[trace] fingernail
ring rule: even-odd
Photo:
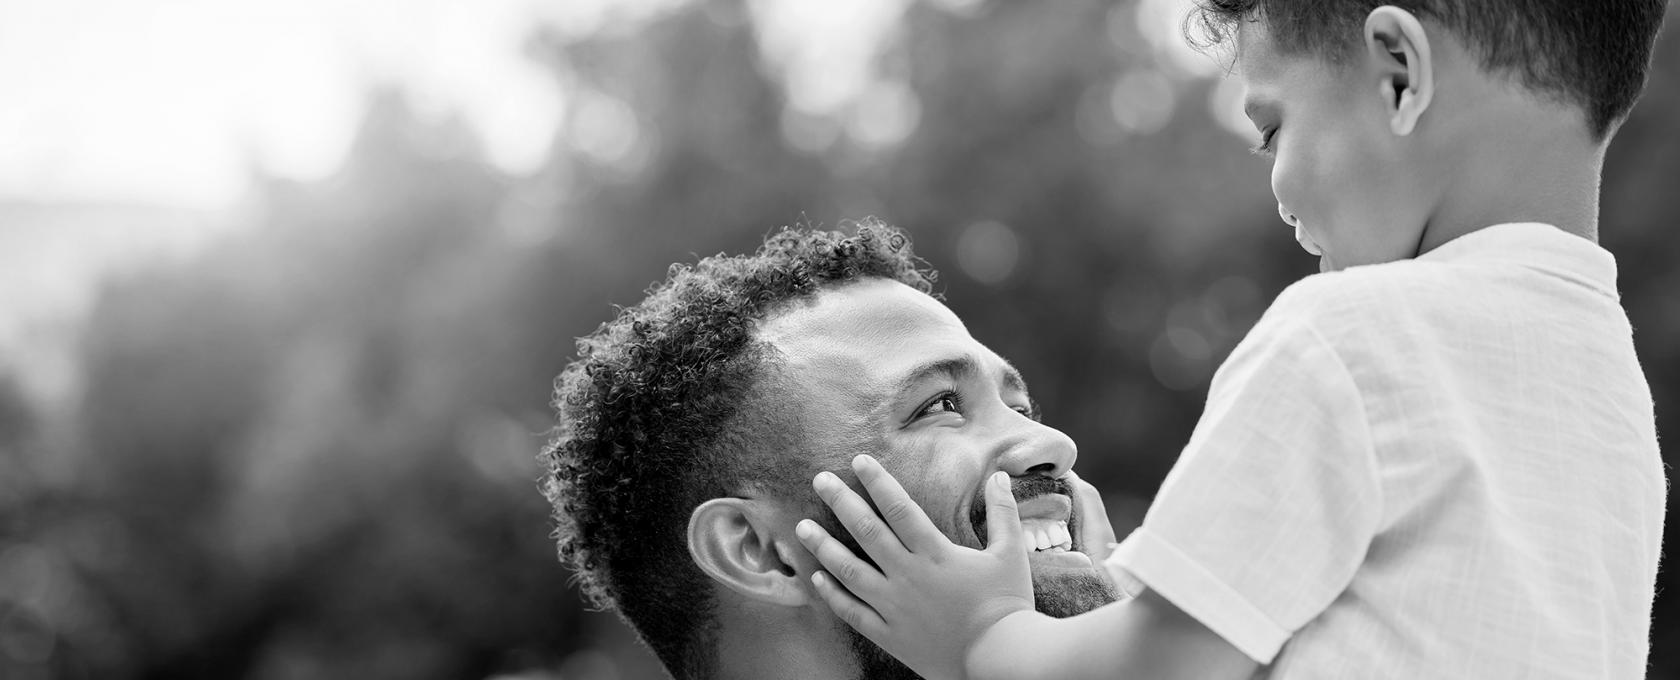
[[[1002,490],[1009,490],[1010,484],[1008,474],[1003,471],[999,471],[993,474],[992,483]]]
[[[812,537],[813,533],[814,522],[809,519],[804,519],[796,524],[796,535],[803,539],[808,539]]]
[[[811,579],[813,585],[821,587],[827,579],[823,571],[817,571],[812,574]]]
[[[868,465],[878,463],[875,459],[867,454],[860,454],[853,459],[853,464],[854,468],[863,467]]]

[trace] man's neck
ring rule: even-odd
[[[1498,125],[1483,126],[1477,133],[1478,139],[1454,160],[1442,203],[1427,221],[1418,254],[1425,253],[1460,236],[1496,224],[1516,222],[1542,222],[1595,242],[1598,230],[1599,191],[1605,144],[1590,140],[1575,121],[1533,115],[1526,120],[1508,120]]]
[[[811,607],[790,608],[771,605],[731,602],[726,599],[718,603],[717,656],[719,680],[769,680],[785,678],[808,678],[812,680],[856,680],[859,671],[841,622],[831,615]]]

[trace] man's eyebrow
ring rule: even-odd
[[[904,394],[933,377],[941,377],[954,381],[975,377],[980,374],[979,364],[972,356],[962,356],[931,361],[914,368],[899,381],[895,394]],[[1018,370],[1006,361],[1002,365],[1000,377],[1004,388],[1026,392],[1027,388],[1026,382]]]
[[[1003,384],[1006,389],[1014,390],[1026,393],[1029,391],[1025,380],[1021,373],[1009,362],[1005,360],[1003,366],[1001,379]]]

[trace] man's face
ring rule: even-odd
[[[868,280],[821,293],[815,301],[775,317],[760,328],[758,336],[781,352],[787,405],[801,420],[818,459],[849,480],[849,459],[860,452],[873,454],[894,474],[942,532],[960,545],[984,547],[984,504],[979,502],[983,481],[1000,469],[1014,478],[1040,610],[1065,617],[1114,600],[1100,567],[1087,556],[1081,537],[1081,521],[1067,485],[1060,481],[1077,460],[1076,446],[1066,435],[1039,422],[1025,383],[1010,364],[974,339],[956,316],[936,300],[894,281]]]
[[[1356,53],[1340,66],[1309,52],[1298,54],[1279,51],[1263,21],[1245,22],[1238,31],[1236,73],[1246,87],[1245,110],[1262,137],[1261,154],[1273,157],[1272,186],[1283,218],[1297,228],[1297,238],[1308,251],[1321,250],[1321,271],[1409,258],[1416,254],[1426,213],[1420,181],[1426,176],[1409,170],[1420,167],[1417,144],[1405,144],[1391,130],[1379,79]]]

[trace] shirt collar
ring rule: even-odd
[[[1474,261],[1514,263],[1575,281],[1619,301],[1616,288],[1617,268],[1614,256],[1596,243],[1546,223],[1506,223],[1489,226],[1451,240],[1420,256],[1419,260],[1443,262]]]

